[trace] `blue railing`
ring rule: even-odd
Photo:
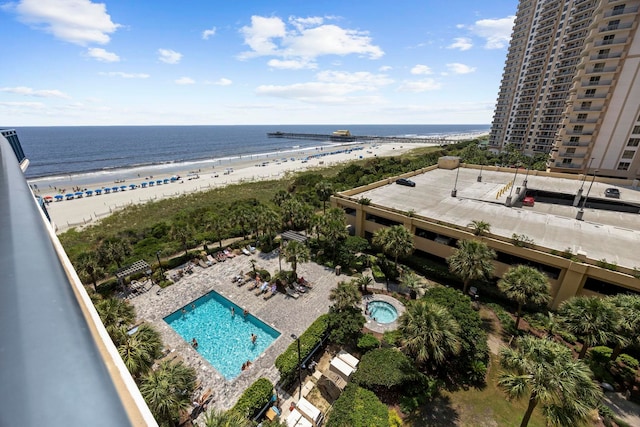
[[[116,352],[94,311],[55,235],[44,218],[19,166],[21,149],[16,135],[13,143],[0,135],[0,262],[0,426],[104,426],[157,425]]]

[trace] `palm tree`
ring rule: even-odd
[[[398,265],[398,258],[401,256],[409,256],[413,251],[414,247],[413,236],[409,230],[402,225],[396,225],[386,228],[381,228],[374,233],[373,240],[373,244],[382,248],[383,252],[386,254],[394,257],[395,268],[397,269]]]
[[[126,241],[119,239],[114,240],[104,240],[98,249],[99,258],[106,268],[110,262],[115,262],[119,270],[122,266],[122,263],[126,257],[130,252],[130,246]]]
[[[135,319],[135,308],[127,302],[116,298],[107,298],[99,301],[96,305],[96,309],[102,322],[112,339],[118,335],[118,330],[122,327],[128,327]]]
[[[616,332],[617,338],[613,340],[615,344],[610,360],[615,361],[624,347],[630,344],[640,344],[640,295],[618,294],[609,298],[619,311],[620,315],[620,320],[616,328]]]
[[[538,404],[543,405],[545,415],[550,425],[576,425],[586,421],[591,416],[591,412],[597,407],[602,396],[602,392],[597,384],[593,381],[590,369],[583,361],[573,359],[571,352],[568,348],[554,341],[526,336],[516,340],[516,349],[504,347],[500,353],[500,363],[505,371],[500,374],[498,384],[511,400],[528,396],[528,406],[520,425],[526,427],[534,410]]]
[[[124,342],[118,347],[119,353],[127,368],[134,378],[140,378],[143,374],[147,373],[152,366],[156,358],[160,357],[161,353],[162,342],[159,333],[149,325],[143,323],[133,335],[125,334]]]
[[[171,238],[179,241],[185,251],[185,256],[188,256],[188,242],[192,239],[193,235],[193,229],[189,224],[185,223],[175,223],[171,229],[170,234]]]
[[[488,278],[493,274],[494,266],[492,262],[496,257],[496,253],[483,242],[476,240],[459,240],[457,244],[458,248],[454,252],[447,260],[449,266],[449,270],[463,281],[463,294],[466,295],[468,287],[471,281],[483,278]]]
[[[583,345],[579,354],[578,358],[582,359],[590,347],[599,344],[605,344],[611,340],[614,336],[613,330],[615,326],[619,321],[620,313],[609,299],[597,297],[588,297],[581,296],[574,297],[562,303],[559,311],[563,324],[566,329],[577,337],[581,338]]]
[[[230,410],[226,411],[218,410],[214,408],[210,412],[206,414],[204,427],[251,427],[253,424],[242,414],[236,411]]]
[[[498,282],[499,289],[511,300],[517,303],[517,307],[515,329],[518,329],[521,316],[522,308],[525,303],[544,304],[550,302],[550,285],[545,275],[535,268],[523,265],[518,265],[509,269]]]
[[[285,260],[290,263],[295,277],[297,277],[297,265],[300,263],[306,262],[310,260],[310,251],[308,247],[304,244],[297,241],[291,241],[284,247],[284,252]]]
[[[401,285],[409,289],[412,293],[412,298],[415,298],[416,292],[420,286],[422,282],[419,276],[412,272],[409,272],[403,276],[400,282]]]
[[[373,278],[371,276],[362,274],[359,277],[355,279],[357,285],[362,289],[364,293],[368,293],[368,286],[373,282]]]
[[[361,299],[357,286],[354,282],[345,282],[343,281],[338,283],[338,285],[330,291],[329,300],[334,302],[333,309],[338,312],[344,311],[351,308],[356,308],[359,306]]]
[[[93,285],[93,290],[96,291],[97,289],[97,280],[104,277],[104,271],[100,264],[98,259],[94,253],[88,252],[81,254],[78,258],[77,262],[77,266],[76,270],[80,275],[83,280],[91,281]]]
[[[214,214],[216,215],[211,215],[206,223],[206,229],[211,231],[213,233],[214,241],[219,241],[219,247],[222,248],[222,242],[224,235],[228,230],[229,223],[226,217],[220,215]]]
[[[466,226],[472,228],[474,235],[478,236],[482,236],[490,232],[491,225],[488,223],[484,221],[480,220],[474,220]]]
[[[333,187],[331,183],[327,181],[322,181],[317,183],[315,187],[316,193],[318,197],[323,203],[323,213],[326,212],[326,203],[334,193]]]
[[[176,425],[180,418],[181,412],[191,407],[192,395],[195,388],[195,383],[196,377],[195,370],[186,366],[183,362],[173,363],[166,361],[161,363],[157,370],[151,370],[142,380],[139,389],[149,408],[156,419],[161,424]]]
[[[400,330],[402,337],[401,341],[403,350],[413,356],[418,363],[423,364],[428,361],[436,365],[440,365],[450,357],[459,353],[461,348],[460,339],[460,326],[449,312],[440,305],[430,302],[419,300],[410,304],[404,314],[400,316]]]

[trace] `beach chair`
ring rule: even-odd
[[[250,251],[248,249],[244,248],[242,248],[242,253],[248,256],[251,255]]]
[[[266,300],[270,299],[273,296],[277,293],[277,290],[273,288],[271,289],[270,289],[263,295],[263,299]]]
[[[288,287],[286,287],[286,292],[288,296],[292,298],[297,299],[299,298],[300,294],[299,294],[294,290]]]
[[[207,260],[212,264],[218,263],[217,262],[217,260],[211,255],[207,255]]]
[[[247,289],[250,291],[254,289],[259,286],[259,285],[258,281],[254,280],[253,280],[249,287]]]
[[[269,289],[268,287],[264,287],[264,289],[262,285],[254,292],[254,295],[258,296],[264,293]]]
[[[207,268],[210,266],[202,260],[199,260],[198,263],[199,266],[203,268]]]
[[[232,251],[230,248],[226,248],[223,252],[227,258],[232,258],[236,256]]]

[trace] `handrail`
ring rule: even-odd
[[[18,164],[17,158],[6,138],[0,136],[0,299],[0,412],[0,425],[43,426],[91,425],[96,426],[157,425],[108,336],[66,256],[31,191]]]

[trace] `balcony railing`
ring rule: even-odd
[[[560,157],[573,158],[584,158],[586,154],[587,153],[576,153],[562,152],[558,154]]]
[[[27,183],[15,155],[6,139],[0,135],[0,249],[0,343],[0,361],[0,425],[5,426],[105,426],[157,425],[107,333],[54,232],[46,220]]]
[[[555,167],[561,168],[574,169],[580,168],[583,165],[579,164],[569,163],[555,162]]]
[[[632,28],[633,24],[632,22],[627,22],[629,23],[622,23],[615,25],[610,25],[603,27],[599,28],[599,32],[605,32],[623,30]]]
[[[611,10],[605,13],[603,17],[607,18],[614,16],[617,16],[625,14],[634,13],[638,11],[638,6],[627,6],[622,9],[612,10]]]

